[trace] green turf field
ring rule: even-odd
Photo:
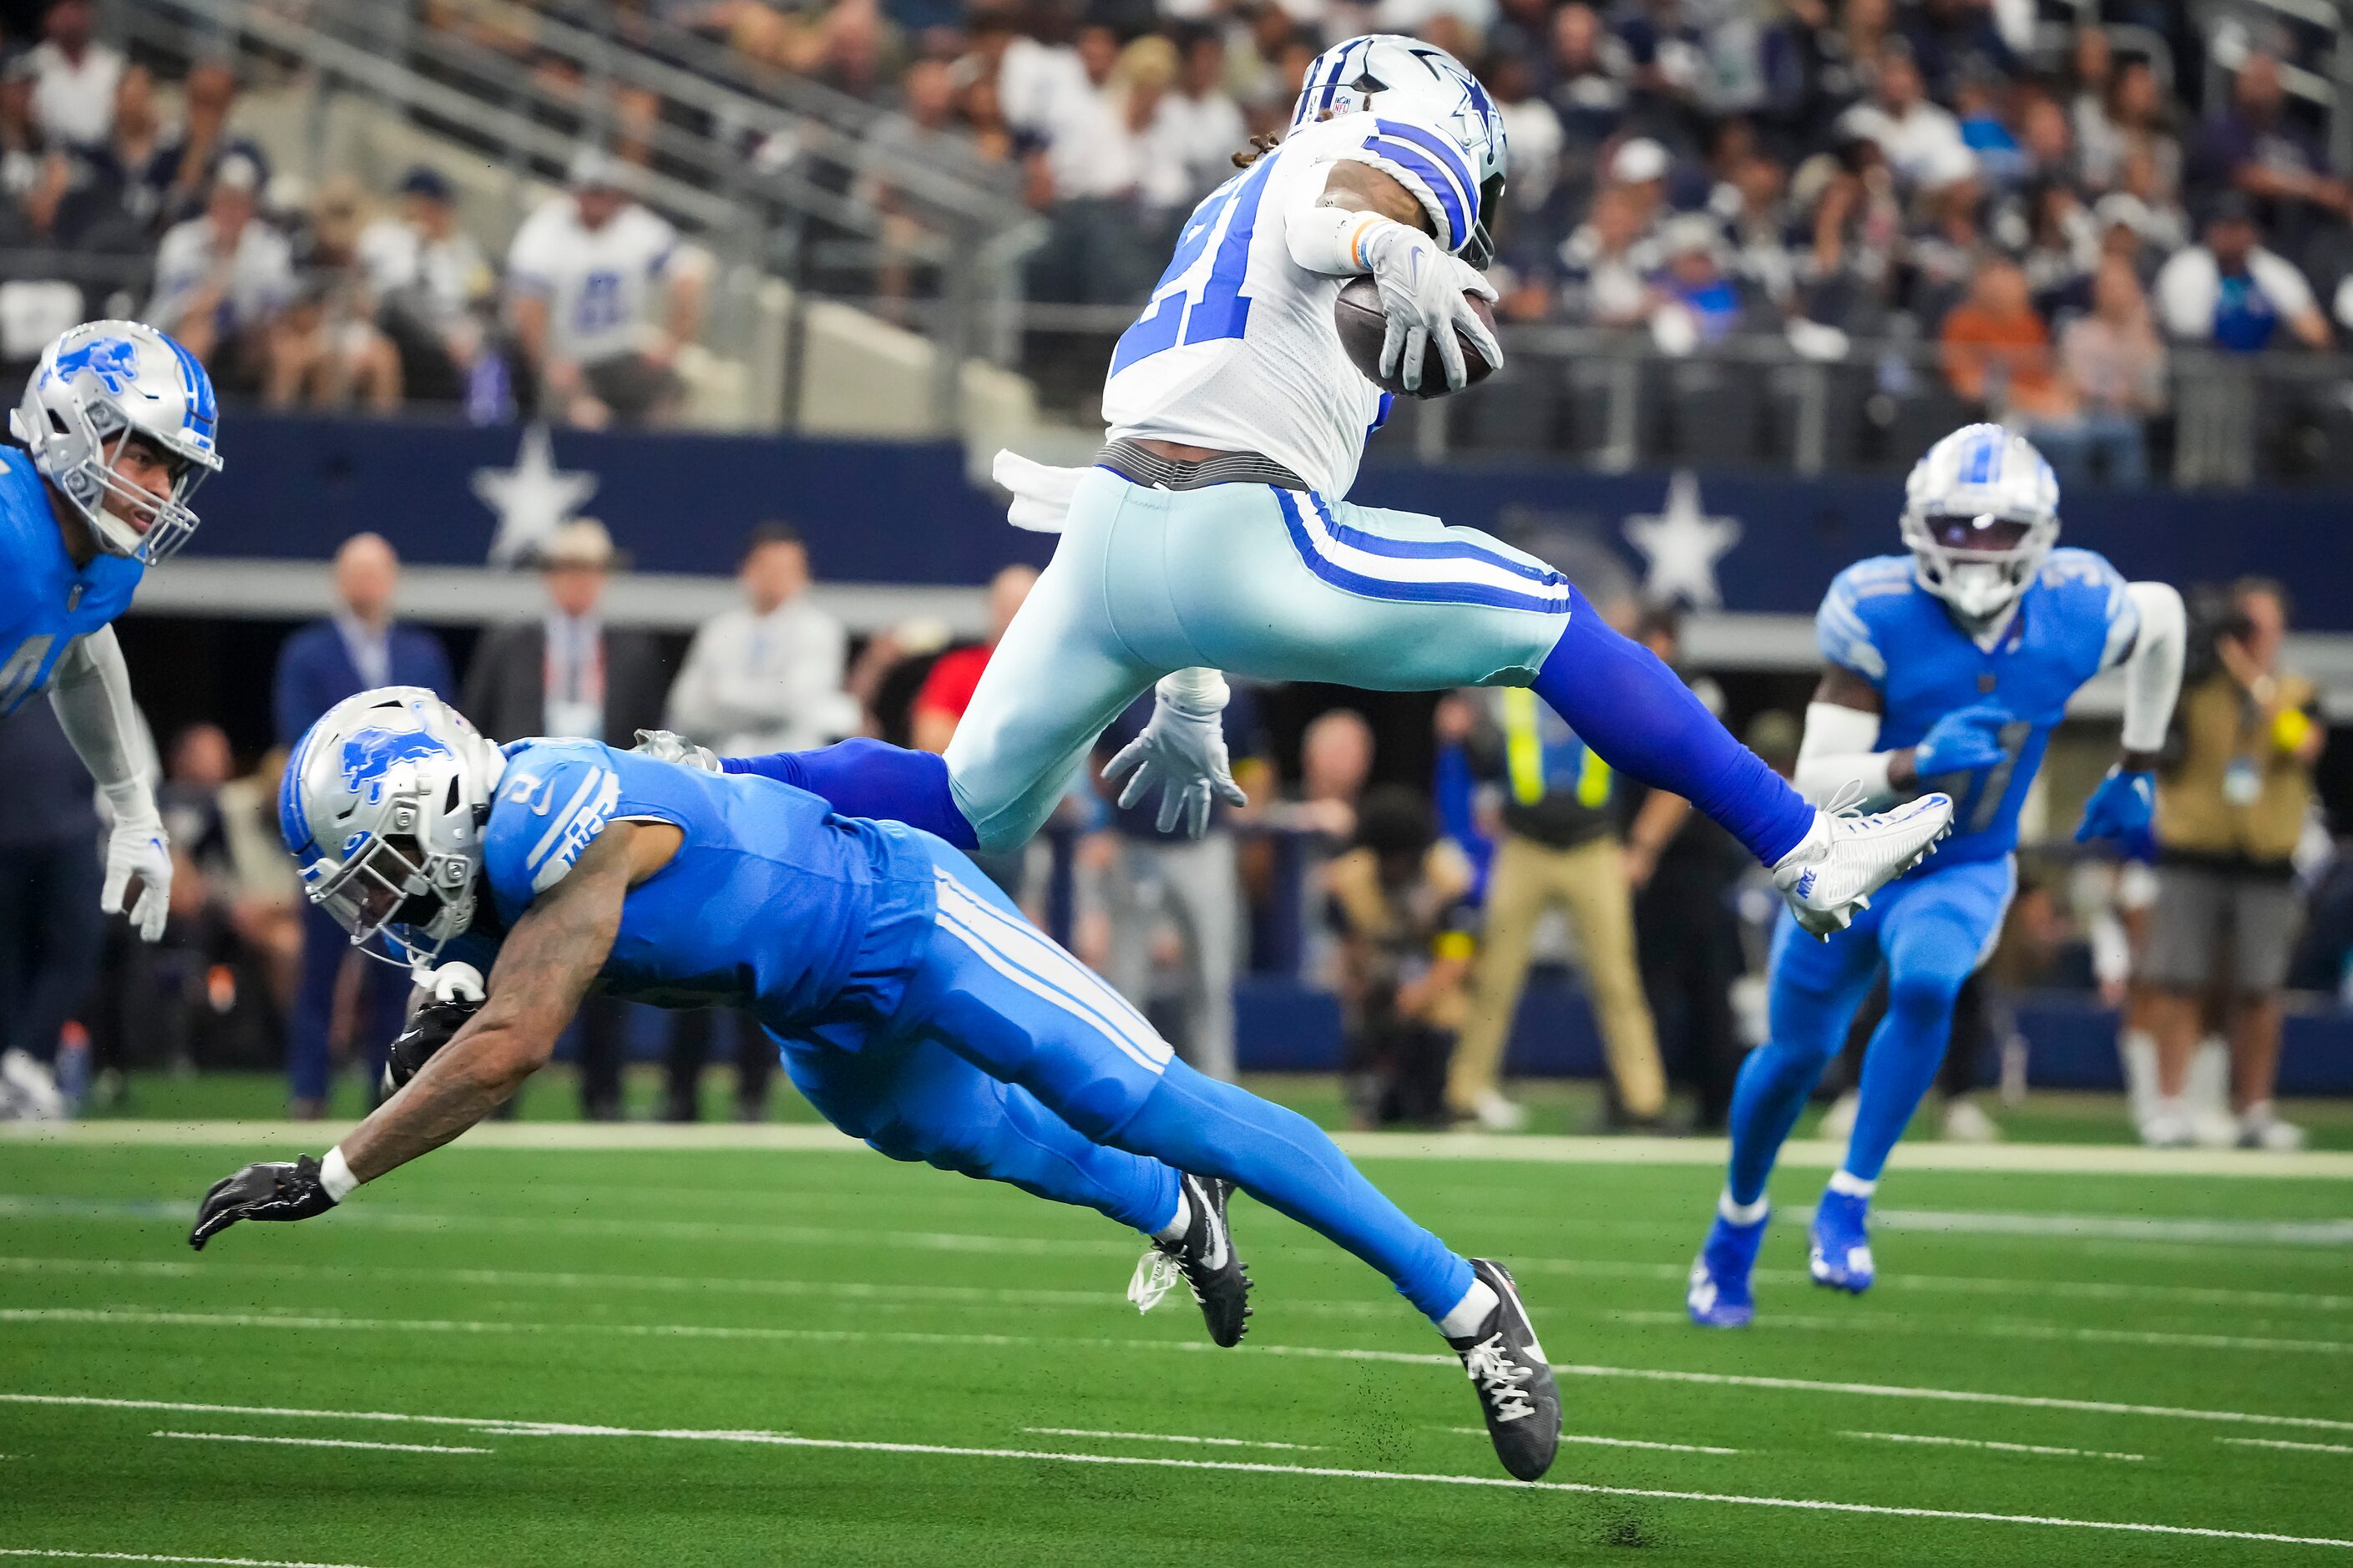
[[[1821,1169],[1785,1169],[1755,1331],[1705,1334],[1681,1321],[1680,1282],[1720,1176],[1702,1160],[1652,1144],[1529,1144],[1559,1161],[1370,1157],[1373,1177],[1457,1245],[1513,1262],[1563,1378],[1570,1441],[1544,1489],[1503,1479],[1459,1372],[1428,1328],[1364,1268],[1246,1200],[1236,1230],[1261,1289],[1250,1339],[1230,1352],[1208,1347],[1188,1301],[1141,1317],[1121,1299],[1137,1244],[1094,1216],[864,1152],[798,1148],[450,1148],[303,1226],[237,1226],[197,1258],[181,1241],[197,1193],[246,1160],[320,1146],[315,1133],[272,1128],[230,1142],[0,1142],[0,1558],[370,1565],[1303,1563],[2155,1563],[2353,1562],[2353,1214],[2343,1156],[2311,1157],[2312,1176],[2148,1173],[2132,1151],[2052,1153],[2106,1172],[1897,1170],[1882,1194],[1881,1289],[1857,1301],[1802,1283],[1802,1216]],[[522,1127],[505,1136],[594,1141],[603,1130]],[[776,1127],[710,1137],[814,1141]]]

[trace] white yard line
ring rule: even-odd
[[[223,1568],[359,1568],[355,1563],[291,1563],[269,1556],[165,1556],[158,1552],[68,1552],[60,1547],[0,1547],[0,1556],[36,1556],[83,1563],[218,1563]]]
[[[1764,1314],[1751,1326],[1759,1329],[1834,1332],[1842,1336],[1863,1334],[1980,1338],[2198,1349],[2353,1355],[2353,1342],[2077,1327],[1998,1319],[1915,1321],[1883,1317]],[[1600,1315],[1614,1321],[1643,1325],[1683,1325],[1687,1320],[1683,1311],[1645,1310],[1607,1310]]]
[[[1905,1166],[1915,1170],[2107,1174],[2326,1178],[2353,1176],[2353,1152],[2158,1151],[2127,1144],[1930,1143],[1905,1146]],[[1343,1150],[1358,1158],[1621,1165],[1721,1166],[1728,1150],[1723,1139],[1663,1139],[1343,1131],[1334,1135]],[[828,1127],[813,1124],[616,1124],[518,1121],[480,1125],[466,1133],[464,1147],[476,1150],[864,1152],[864,1145]],[[189,1145],[277,1148],[290,1153],[332,1142],[348,1125],[275,1121],[164,1121],[100,1120],[70,1123],[0,1122],[0,1141],[115,1145]],[[1788,1167],[1834,1168],[1844,1155],[1843,1142],[1809,1139],[1785,1144],[1778,1162]]]
[[[164,1438],[420,1453],[485,1455],[495,1451],[488,1447],[390,1443],[360,1440],[166,1430],[156,1430],[150,1436]]]
[[[227,1274],[301,1279],[424,1280],[507,1289],[706,1293],[1081,1306],[1126,1301],[1116,1290],[1062,1290],[929,1285],[891,1285],[790,1279],[541,1270],[331,1266],[214,1260],[121,1259],[0,1255],[0,1273],[63,1274],[164,1278],[218,1277]],[[2103,1300],[2141,1300],[2338,1312],[2353,1310],[2353,1295],[2182,1286],[1920,1275],[1906,1272],[1880,1278],[1876,1290]],[[1684,1281],[1688,1265],[1601,1259],[1514,1258],[1510,1261],[1514,1274]],[[1285,1298],[1284,1309],[1331,1315],[1391,1317],[1397,1310],[1394,1300],[1328,1301]],[[1758,1268],[1754,1278],[1767,1284],[1811,1284],[1805,1270]]]
[[[2135,1462],[2144,1461],[2147,1457],[2140,1454],[2034,1445],[1992,1440],[1984,1440],[1939,1436],[1852,1430],[1840,1432],[1840,1436],[1905,1444],[1952,1447],[2052,1457],[2077,1457]]]
[[[1321,1446],[1225,1437],[1038,1426],[1024,1426],[1021,1431],[1033,1435],[1083,1437],[1229,1447],[1308,1452],[1321,1450]]]
[[[471,1335],[539,1334],[561,1331],[644,1338],[903,1344],[986,1348],[1030,1347],[1231,1354],[1202,1341],[850,1330],[808,1330],[786,1327],[466,1320],[395,1320],[334,1316],[59,1308],[0,1310],[0,1321],[244,1330],[264,1328],[337,1332],[400,1331]],[[2067,1397],[1585,1363],[1552,1363],[1560,1375],[2030,1408],[2353,1433],[2353,1419],[2164,1406]],[[1439,1367],[1459,1373],[1459,1361],[1451,1354],[1252,1342],[1242,1354]],[[0,1403],[107,1404],[111,1401],[0,1393]]]
[[[1521,1482],[1493,1476],[1389,1471],[1243,1460],[1203,1459],[812,1437],[781,1434],[521,1423],[493,1418],[386,1415],[354,1412],[309,1412],[314,1415],[348,1419],[393,1419],[468,1426],[479,1430],[527,1431],[548,1435],[730,1443],[842,1452],[1211,1471],[1302,1479],[1506,1489],[1846,1514],[2023,1525],[2183,1538],[2256,1542],[2353,1549],[2353,1540],[2139,1521],[2083,1519],[1556,1481]],[[61,1398],[60,1403],[142,1407],[148,1402]]]
[[[1879,1229],[1965,1235],[1995,1235],[2063,1241],[2095,1239],[2211,1244],[2220,1246],[2270,1245],[2335,1247],[2353,1247],[2353,1219],[2283,1221],[2001,1212],[1880,1209],[1872,1214],[1872,1224]]]
[[[2353,1455],[2353,1446],[2271,1439],[2234,1437],[2221,1437],[2217,1441],[2228,1445],[2303,1452],[2325,1453],[2335,1455]]]
[[[1563,1432],[1558,1441],[1567,1444],[1716,1456],[1736,1456],[1742,1450],[1727,1447],[1621,1438]],[[1489,1435],[1484,1427],[1451,1426],[1443,1429],[1452,1434],[1485,1437]]]

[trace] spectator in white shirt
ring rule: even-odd
[[[401,211],[375,220],[358,237],[358,262],[378,306],[378,324],[399,350],[404,384],[411,400],[453,402],[462,396],[469,374],[483,346],[482,308],[494,290],[494,278],[482,248],[460,226],[454,193],[447,178],[430,166],[417,165],[400,183]]]
[[[634,201],[622,185],[621,171],[609,156],[592,148],[575,158],[569,175],[570,193],[543,205],[522,225],[509,253],[507,279],[513,325],[526,361],[539,378],[542,407],[570,424],[589,427],[659,421],[675,409],[681,389],[674,366],[677,352],[699,331],[704,271],[670,224]],[[662,315],[659,326],[648,320],[659,285]]]
[[[2233,190],[2218,197],[2207,222],[2203,244],[2186,248],[2169,258],[2158,274],[2154,290],[2167,333],[2183,342],[2204,343],[2227,352],[2252,353],[2274,344],[2281,326],[2307,348],[2327,347],[2331,335],[2308,282],[2293,263],[2260,246],[2249,197]]]
[[[266,330],[291,300],[295,283],[289,240],[257,216],[258,171],[249,160],[235,154],[222,160],[203,216],[176,226],[165,234],[157,255],[155,293],[144,315],[148,321],[175,337],[205,364],[223,390],[251,391],[262,378]]]
[[[1891,39],[1878,52],[1873,97],[1850,109],[1839,121],[1840,131],[1875,142],[1895,177],[1909,188],[1936,188],[1972,171],[1976,162],[1953,115],[1926,99],[1922,78],[1908,45]]]
[[[1232,174],[1231,155],[1245,145],[1250,132],[1240,107],[1223,87],[1227,56],[1222,39],[1213,31],[1204,28],[1191,31],[1182,39],[1176,89],[1160,104],[1158,138],[1163,154],[1183,169],[1187,202],[1207,194]]]
[[[126,64],[121,53],[93,40],[93,8],[89,0],[55,0],[43,20],[44,41],[30,52],[28,63],[35,75],[34,107],[37,124],[51,142],[91,147],[106,142],[111,126],[115,89]]]
[[[668,726],[724,755],[754,755],[820,746],[857,731],[860,718],[857,704],[843,689],[848,636],[839,620],[807,601],[810,574],[807,550],[798,533],[787,524],[770,521],[752,532],[737,574],[746,603],[712,618],[698,630],[669,698]]]

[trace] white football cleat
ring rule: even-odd
[[[1526,1108],[1494,1089],[1482,1091],[1474,1103],[1472,1115],[1482,1131],[1501,1133],[1520,1132],[1526,1128],[1529,1117]]]
[[[1944,1110],[1942,1136],[1947,1142],[1982,1144],[1999,1142],[2002,1135],[1999,1124],[1971,1098],[1963,1097],[1949,1101]]]
[[[2301,1126],[2279,1120],[2268,1100],[2248,1108],[2239,1120],[2237,1142],[2239,1147],[2270,1152],[2291,1152],[2304,1149],[2307,1136]]]
[[[1816,1131],[1816,1136],[1824,1140],[1845,1141],[1852,1136],[1859,1110],[1860,1097],[1858,1090],[1851,1089],[1841,1093],[1825,1114]]]
[[[1772,868],[1773,879],[1801,928],[1822,940],[1850,925],[1856,913],[1869,907],[1870,894],[1922,860],[1951,828],[1954,802],[1943,793],[1930,793],[1883,813],[1819,811],[1812,830]]]

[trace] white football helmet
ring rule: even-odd
[[[506,761],[501,750],[427,688],[390,687],[360,693],[335,705],[303,734],[289,758],[278,805],[282,839],[300,865],[307,896],[340,922],[364,952],[406,967],[427,965],[474,920],[484,826]]]
[[[1295,130],[1328,116],[1364,112],[1410,116],[1412,124],[1386,124],[1366,141],[1366,153],[1412,175],[1446,223],[1451,249],[1482,269],[1493,259],[1491,227],[1504,185],[1509,153],[1503,121],[1489,94],[1470,70],[1447,51],[1408,36],[1376,34],[1356,37],[1327,49],[1308,66],[1290,124]],[[1429,144],[1422,125],[1438,127],[1452,146]]]
[[[1944,599],[1966,622],[1988,623],[2005,612],[2031,584],[2060,534],[2057,480],[2046,460],[2024,437],[1993,424],[1975,424],[1943,437],[1915,466],[1907,479],[1901,535],[1914,557],[1916,579],[1928,591]]]
[[[216,407],[209,375],[194,355],[163,332],[142,323],[110,320],[83,324],[67,331],[46,349],[9,423],[36,468],[91,527],[102,549],[153,565],[185,542],[199,521],[186,502],[202,478],[222,468],[216,447]],[[122,438],[134,434],[154,443],[170,459],[174,481],[169,498],[161,500],[111,472]]]

